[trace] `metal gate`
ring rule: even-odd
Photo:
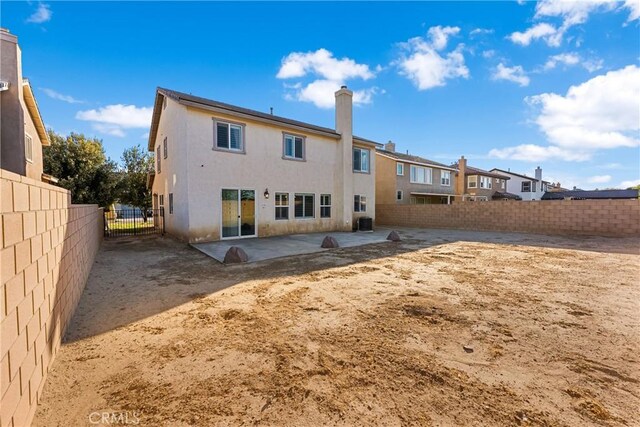
[[[107,211],[104,214],[104,225],[105,223],[104,233],[105,237],[133,236],[152,235],[163,235],[165,231],[164,216],[164,208],[143,210],[137,209],[122,209]]]

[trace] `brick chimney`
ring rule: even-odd
[[[396,148],[395,143],[394,143],[390,140],[384,145],[384,149],[387,151],[391,152],[395,152]]]
[[[462,155],[458,162],[458,171],[455,184],[455,192],[456,196],[462,196],[465,194],[466,182],[466,178],[465,176],[467,164],[467,160]],[[462,197],[459,197],[458,200],[462,202]]]
[[[342,220],[341,226],[343,230],[348,231],[352,229],[353,213],[353,160],[353,92],[349,90],[346,86],[342,86],[335,94],[336,103],[335,110],[335,124],[336,132],[340,134],[341,138],[340,142],[342,150],[342,175],[339,181],[342,181],[342,195],[343,195],[341,216]]]

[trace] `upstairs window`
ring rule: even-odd
[[[397,176],[403,176],[404,174],[404,164],[399,162],[396,164],[397,172]]]
[[[366,149],[354,148],[353,151],[353,171],[357,172],[361,172],[368,173],[369,171],[369,167],[370,151]]]
[[[410,168],[410,183],[428,184],[432,184],[432,169],[430,168],[421,167],[412,165]]]
[[[283,150],[284,154],[284,158],[289,159],[304,160],[305,152],[305,138],[301,136],[286,134],[284,134],[284,145]]]
[[[214,147],[218,149],[242,152],[244,151],[243,130],[244,130],[242,125],[229,123],[225,122],[215,121],[215,142]]]
[[[289,220],[289,193],[275,193],[275,220]]]
[[[25,156],[27,161],[29,162],[33,162],[33,141],[31,136],[27,134],[25,134]]]
[[[315,218],[314,198],[314,194],[295,194],[294,204],[295,203],[294,209],[295,211],[295,217],[303,219],[304,218]]]
[[[361,195],[354,195],[354,212],[366,212],[366,197]]]
[[[506,184],[506,180],[502,179],[500,181],[502,191],[503,190],[505,190]]]
[[[320,197],[320,217],[323,218],[330,218],[331,216],[331,195],[329,194],[321,194]]]
[[[523,181],[521,184],[521,192],[531,192],[531,182],[529,181]]]
[[[173,214],[173,193],[169,193],[169,199],[168,197],[169,203],[169,214]]]
[[[451,175],[450,171],[441,171],[441,185],[444,186],[450,186],[450,183]]]
[[[469,176],[467,179],[467,184],[468,188],[476,188],[477,186],[477,176]]]
[[[157,161],[157,173],[160,174],[161,172],[161,148],[159,145],[157,148],[156,163]]]
[[[492,187],[492,179],[488,177],[482,176],[480,178],[480,188],[484,188],[491,189]]]
[[[163,158],[166,159],[168,154],[168,141],[166,136],[163,141]]]

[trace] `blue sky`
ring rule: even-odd
[[[570,3],[548,0],[540,2],[480,2],[344,3],[96,2],[2,2],[1,25],[17,35],[23,52],[23,71],[35,90],[45,123],[59,133],[80,132],[103,139],[108,156],[118,160],[123,149],[138,144],[145,146],[156,85],[263,111],[273,107],[275,114],[330,127],[334,126],[333,91],[345,83],[355,92],[354,130],[357,135],[382,142],[393,140],[399,150],[448,163],[465,154],[471,165],[487,169],[497,167],[529,174],[540,164],[545,179],[583,188],[617,187],[640,183],[640,1],[615,2],[596,0]]]

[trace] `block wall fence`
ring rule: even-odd
[[[69,191],[0,169],[0,273],[2,287],[0,293],[0,426],[22,427],[30,425],[43,389],[47,373],[61,343],[62,337],[81,295],[103,236],[103,214],[97,205],[72,205]]]
[[[548,201],[525,201],[459,202],[448,205],[394,205],[388,204],[376,206],[376,224],[380,225],[431,228],[441,228],[498,231],[561,235],[634,236],[640,236],[640,200],[635,199],[627,200],[570,200]]]

